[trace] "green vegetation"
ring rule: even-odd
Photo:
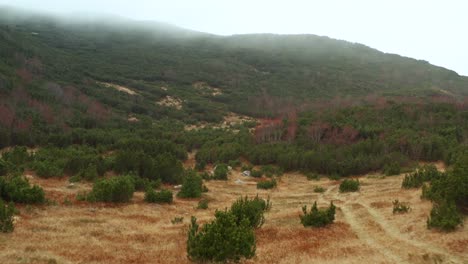
[[[209,201],[207,199],[203,199],[199,201],[198,204],[197,209],[208,209],[208,205]]]
[[[13,218],[15,211],[15,207],[13,203],[11,201],[9,204],[5,204],[3,200],[1,198],[0,201],[0,232],[4,233],[8,233],[13,232],[14,228]]]
[[[336,208],[332,202],[331,202],[329,207],[325,209],[318,209],[317,204],[315,201],[312,207],[308,213],[306,204],[302,207],[303,215],[300,215],[300,219],[302,224],[306,227],[322,227],[331,224],[335,219],[335,212]]]
[[[253,170],[255,169],[251,170],[250,176],[257,178],[261,178],[263,176],[263,172],[260,170]]]
[[[360,183],[358,179],[352,180],[354,179],[345,179],[340,183],[339,190],[341,192],[355,192],[359,190],[360,188]]]
[[[225,164],[218,164],[214,170],[213,179],[218,180],[227,180],[229,169],[228,171],[228,166]]]
[[[401,170],[400,164],[396,162],[391,162],[393,163],[386,164],[383,169],[383,173],[387,176],[397,175],[400,174]]]
[[[5,201],[20,203],[31,204],[41,204],[45,202],[45,196],[44,192],[42,188],[36,185],[31,186],[29,182],[24,178],[20,176],[8,176],[6,177],[0,177],[0,199],[3,199]]]
[[[131,176],[117,176],[107,179],[100,179],[94,183],[92,191],[88,194],[87,199],[88,201],[99,202],[107,202],[122,203],[129,202],[132,197],[135,190],[134,182]]]
[[[271,189],[276,188],[277,184],[276,178],[271,180],[263,180],[257,183],[257,189]]]
[[[178,197],[185,198],[197,198],[201,196],[202,192],[202,183],[203,185],[202,178],[198,175],[197,175],[195,171],[190,170],[185,173],[185,175],[183,181],[182,187],[180,191],[177,195]]]
[[[392,202],[393,206],[393,214],[402,213],[406,213],[410,211],[412,209],[406,204],[401,202],[397,199]]]
[[[271,209],[272,205],[269,198],[266,200],[258,197],[258,195],[254,198],[250,199],[246,196],[247,197],[241,197],[237,200],[231,205],[230,212],[235,216],[237,224],[241,225],[240,224],[244,219],[248,219],[248,224],[253,228],[258,228],[262,226],[265,222],[264,213]]]
[[[423,198],[430,199],[433,203],[431,214],[427,222],[428,228],[437,228],[446,231],[451,231],[456,229],[456,227],[463,224],[463,216],[461,213],[461,208],[465,208],[468,204],[468,152],[464,152],[459,157],[452,170],[449,171],[441,177],[439,176],[431,177],[430,185],[423,185]],[[436,175],[434,173],[430,175]]]
[[[187,246],[187,251],[188,255],[191,260],[204,262],[208,261],[223,262],[230,260],[237,261],[244,257],[249,258],[253,257],[256,251],[255,240],[255,234],[248,221],[245,217],[238,225],[235,215],[228,211],[217,211],[215,214],[215,220],[206,224],[200,228],[196,221],[197,219],[192,216],[191,223],[189,227]]]
[[[422,186],[424,182],[432,181],[433,180],[444,177],[444,174],[438,171],[437,168],[433,165],[427,165],[417,169],[415,172],[405,175],[404,179],[402,183],[402,188],[407,188],[405,189],[414,188],[418,188]]]
[[[314,188],[314,192],[317,193],[321,193],[325,192],[325,189],[323,187],[319,186],[315,186]]]
[[[149,203],[172,203],[173,201],[173,195],[172,191],[166,189],[160,190],[162,191],[157,192],[152,188],[151,187],[147,189],[145,193],[144,200]]]
[[[215,220],[200,227],[197,223],[197,219],[192,216],[191,223],[189,227],[187,246],[187,251],[188,255],[191,260],[204,262],[209,261],[221,262],[234,261],[238,261],[242,258],[250,258],[255,255],[256,247],[256,243],[254,229],[262,226],[265,222],[264,213],[272,207],[269,199],[265,200],[257,196],[251,199],[247,197],[241,197],[232,204],[230,210],[220,211],[216,211],[215,216]]]

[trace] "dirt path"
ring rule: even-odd
[[[338,192],[338,183],[326,190],[320,198],[319,196],[319,201],[332,201],[336,204],[343,215],[345,222],[349,224],[358,237],[362,240],[371,248],[382,254],[389,263],[466,263],[459,257],[449,254],[444,250],[432,244],[412,239],[390,223],[376,210],[364,202],[362,200],[360,193],[346,193],[342,194]]]

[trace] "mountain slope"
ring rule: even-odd
[[[167,115],[188,120],[199,120],[216,121],[228,110],[255,115],[263,115],[273,112],[282,105],[303,105],[319,100],[341,97],[361,98],[371,94],[377,96],[444,96],[458,99],[468,94],[468,78],[446,69],[425,62],[390,54],[386,54],[362,45],[311,35],[275,35],[271,34],[241,35],[223,37],[186,30],[164,24],[133,21],[115,17],[83,18],[71,21],[63,18],[36,14],[5,8],[0,10],[0,88],[7,94],[19,87],[35,86],[33,94],[48,82],[54,82],[61,86],[72,85],[82,92],[109,107],[125,113],[144,113],[155,117]],[[96,82],[112,83],[130,87],[140,96],[119,95],[115,96],[105,96],[108,91]],[[155,103],[165,99],[167,95],[177,99],[182,106],[175,112],[155,108]],[[40,97],[50,97],[50,91],[45,91]],[[125,97],[132,97],[133,105]]]

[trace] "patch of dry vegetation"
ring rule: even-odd
[[[278,187],[273,190],[256,190],[256,179],[241,176],[239,171],[233,171],[228,181],[206,181],[209,192],[202,195],[211,202],[207,210],[196,210],[199,199],[182,199],[175,197],[172,204],[148,204],[143,201],[144,193],[136,192],[130,204],[117,205],[102,203],[92,204],[75,201],[74,196],[81,191],[89,191],[92,185],[79,182],[69,189],[67,179],[41,179],[33,176],[30,182],[41,185],[45,189],[47,198],[57,201],[56,205],[34,207],[23,206],[13,233],[0,236],[0,263],[47,263],[54,260],[58,263],[189,263],[185,252],[188,226],[191,214],[195,216],[201,224],[212,220],[215,210],[227,208],[241,195],[269,197],[273,204],[271,211],[265,214],[266,222],[261,229],[256,230],[257,242],[256,256],[244,263],[392,263],[396,261],[411,263],[432,263],[437,260],[443,263],[466,263],[468,256],[466,249],[468,230],[466,226],[452,233],[443,233],[426,229],[425,222],[431,207],[431,202],[420,199],[420,190],[405,190],[400,188],[402,176],[387,177],[382,179],[370,178],[361,178],[362,188],[359,193],[338,193],[338,182],[326,180],[309,181],[302,174],[286,173],[278,182]],[[300,223],[301,205],[311,204],[316,199],[320,208],[328,205],[331,200],[337,206],[335,223],[325,228],[304,228]],[[411,202],[412,211],[403,215],[393,215],[391,202],[395,199]],[[323,193],[313,193],[314,186],[322,186],[327,190]],[[184,217],[182,223],[170,223],[176,217]],[[71,205],[63,205],[64,199],[71,199]],[[235,183],[240,178],[242,183]]]
[[[165,98],[155,103],[161,106],[170,107],[180,110],[182,109],[182,100],[178,98],[170,96],[166,96]]]

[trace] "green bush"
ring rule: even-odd
[[[207,199],[203,199],[199,201],[198,204],[197,209],[208,209],[208,201]]]
[[[306,173],[307,180],[319,180],[320,178],[319,174],[315,173]]]
[[[332,223],[335,219],[335,212],[336,208],[332,202],[331,202],[329,207],[325,209],[319,209],[317,208],[317,204],[315,201],[314,203],[310,211],[311,212],[307,212],[307,206],[302,206],[303,215],[300,215],[300,220],[304,227],[312,226],[313,227],[322,227]]]
[[[241,161],[238,159],[234,160],[230,160],[228,163],[229,166],[233,168],[233,169],[238,167],[241,166]]]
[[[253,177],[258,178],[262,177],[263,175],[262,171],[258,170],[252,170],[250,175]]]
[[[131,175],[134,182],[136,192],[137,191],[144,191],[148,189],[149,188],[154,188],[152,189],[159,188],[161,185],[161,180],[159,179],[155,180],[151,180],[147,178],[142,178],[139,176],[135,175]]]
[[[132,197],[135,190],[134,182],[131,176],[118,176],[105,179],[100,179],[94,183],[93,188],[90,194],[88,195],[87,200],[91,201],[104,202],[111,202],[120,203],[129,202]]]
[[[269,198],[266,200],[258,197],[258,194],[255,198],[249,199],[246,195],[245,197],[241,197],[234,202],[231,206],[231,210],[232,214],[236,217],[236,221],[239,225],[243,219],[247,219],[249,224],[253,228],[258,228],[262,226],[265,222],[264,213],[271,209],[271,203]]]
[[[358,179],[355,180],[351,179],[344,179],[346,180],[342,181],[339,187],[339,191],[342,192],[355,192],[359,190],[360,188],[360,183]]]
[[[213,179],[218,180],[227,180],[228,178],[228,171],[229,173],[228,166],[225,164],[218,164],[214,170]]]
[[[201,196],[202,192],[202,178],[193,171],[189,170],[190,171],[187,171],[183,180],[182,188],[181,189],[177,196],[183,198],[197,198]]]
[[[57,164],[53,162],[47,161],[43,161],[39,162],[35,162],[33,166],[33,168],[36,172],[36,174],[40,177],[46,178],[55,177],[59,177],[63,176],[63,168],[62,168]]]
[[[19,146],[15,147],[9,151],[5,152],[2,157],[4,160],[16,166],[16,167],[21,166],[23,166],[30,161],[31,158],[28,152],[27,153],[27,148],[23,146],[19,147],[17,147]]]
[[[315,186],[314,188],[314,192],[317,193],[321,193],[325,192],[325,189],[323,187],[319,186]]]
[[[436,180],[443,177],[445,174],[438,171],[436,167],[433,165],[427,165],[417,169],[414,173],[406,174],[403,180],[402,184],[402,188],[407,188],[405,189],[414,188],[418,188],[422,186],[424,182],[426,182]]]
[[[270,165],[266,165],[261,167],[261,172],[268,177],[276,176],[280,176],[283,175],[283,170],[277,166]]]
[[[0,177],[0,198],[6,201],[10,201],[19,203],[34,204],[45,203],[45,195],[43,189],[37,185],[31,186],[27,180],[21,176],[13,176],[11,177]]]
[[[144,198],[146,202],[153,203],[172,203],[173,201],[173,195],[172,191],[166,189],[160,190],[162,191],[157,192],[152,188],[148,188],[146,192],[145,191],[145,196]]]
[[[393,163],[389,163],[384,166],[383,171],[386,176],[389,176],[396,175],[400,174],[401,170],[400,164],[396,162],[391,162]]]
[[[463,224],[463,217],[457,210],[456,206],[454,202],[441,202],[440,204],[436,203],[433,207],[431,211],[430,216],[427,221],[428,228],[435,228],[440,229],[444,231],[451,231],[455,230],[458,226]]]
[[[4,233],[6,233],[13,232],[14,228],[13,220],[13,216],[15,212],[15,208],[13,203],[11,201],[8,205],[4,203],[4,201],[0,199],[0,231]]]
[[[410,207],[406,204],[405,203],[401,203],[398,199],[392,202],[393,204],[393,214],[402,213],[406,213],[410,211]]]
[[[214,214],[216,219],[200,228],[195,217],[192,216],[191,223],[189,227],[187,246],[187,252],[190,260],[202,262],[213,261],[215,262],[238,261],[242,258],[252,258],[255,254],[256,249],[255,240],[255,234],[248,221],[245,217],[238,225],[235,215],[229,211],[218,211]]]
[[[80,171],[77,175],[81,179],[83,179],[89,181],[93,181],[99,177],[96,165],[92,164],[89,166],[88,166]]]
[[[277,184],[277,181],[274,179],[271,180],[261,181],[257,183],[257,189],[271,189],[276,188]]]
[[[8,168],[10,167],[7,162],[7,161],[3,160],[5,159],[0,158],[0,176],[3,176],[7,174],[9,170]]]

